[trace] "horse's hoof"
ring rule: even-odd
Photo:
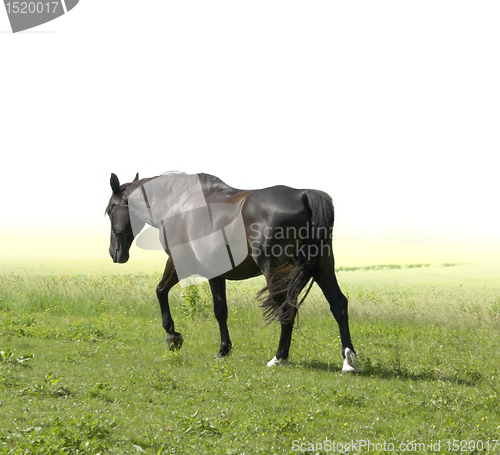
[[[222,342],[220,345],[220,350],[216,357],[217,358],[223,358],[229,355],[231,351],[232,345],[227,343]]]
[[[348,348],[346,348],[345,351],[345,357],[343,366],[342,370],[342,374],[346,374],[350,373],[359,374],[360,372],[356,365],[356,356],[354,352]]]
[[[267,363],[267,364],[268,367],[272,367],[276,365],[282,365],[286,366],[290,365],[290,361],[289,363],[288,359],[280,359],[278,360],[275,355],[275,357]]]
[[[175,333],[177,334],[168,334],[167,337],[167,344],[170,351],[174,351],[179,350],[182,346],[183,342],[183,338],[181,334],[179,333]]]

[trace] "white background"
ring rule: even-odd
[[[277,184],[322,189],[333,195],[340,232],[362,232],[378,238],[391,237],[406,241],[499,239],[500,63],[500,6],[498,2],[427,1],[411,2],[381,1],[181,1],[82,0],[73,10],[59,19],[23,33],[11,34],[6,12],[0,8],[0,147],[1,158],[0,227],[4,249],[11,245],[12,233],[33,229],[69,233],[87,229],[108,230],[103,212],[110,194],[109,175],[114,171],[123,182],[171,170],[212,173],[237,188],[256,188]]]

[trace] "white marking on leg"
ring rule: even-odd
[[[357,374],[361,371],[357,368],[356,363],[356,356],[354,352],[348,348],[346,348],[345,351],[345,357],[343,366],[342,370],[342,374],[353,373]]]
[[[276,365],[283,365],[287,366],[290,364],[288,360],[286,359],[280,359],[278,360],[275,355],[275,357],[274,358],[270,360],[267,364],[268,367],[272,367]]]

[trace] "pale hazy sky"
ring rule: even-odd
[[[144,177],[170,170],[213,173],[234,187],[255,188],[277,184],[322,189],[333,195],[339,229],[405,238],[449,237],[499,239],[500,65],[500,4],[496,1],[343,2],[337,1],[152,1],[141,4],[125,0],[82,1],[67,15],[24,34],[0,33],[0,144],[2,179],[0,223],[4,245],[8,240],[7,232],[18,231],[27,226],[69,232],[83,224],[101,229],[107,222],[102,215],[110,195],[109,174],[115,171],[123,182],[131,180],[137,171]],[[10,30],[6,15],[0,8],[0,31]]]

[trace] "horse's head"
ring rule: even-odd
[[[138,173],[133,182],[121,185],[117,176],[111,173],[110,184],[113,192],[106,209],[106,212],[110,219],[111,223],[111,234],[109,252],[114,262],[123,263],[127,262],[129,258],[129,250],[134,238],[129,212],[128,203],[128,196],[135,187],[134,183],[138,181]]]

